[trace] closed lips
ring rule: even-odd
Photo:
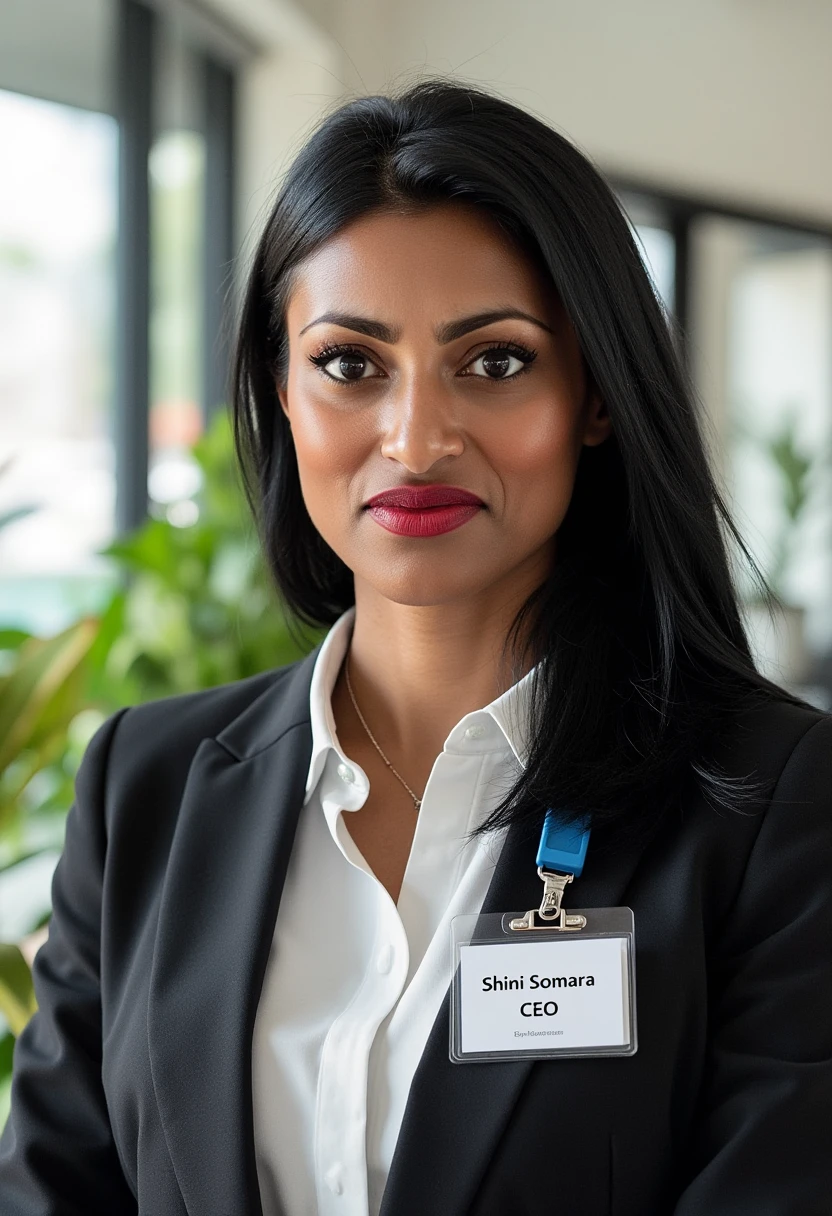
[[[367,501],[366,507],[393,507],[403,509],[419,510],[434,507],[461,505],[484,506],[482,500],[477,496],[467,491],[455,487],[437,486],[435,487],[400,487],[379,493]]]

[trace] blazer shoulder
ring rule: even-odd
[[[800,731],[778,771],[773,798],[783,804],[796,803],[819,806],[824,817],[828,819],[832,810],[832,714],[808,709],[798,715],[790,714],[790,722],[800,727]]]
[[[217,735],[238,716],[265,693],[280,686],[303,659],[285,666],[264,671],[242,679],[188,693],[178,693],[129,706],[126,710],[126,721],[132,729],[140,734],[159,731],[168,739],[173,733],[178,741],[192,733],[200,739]]]
[[[733,729],[727,730],[714,757],[716,771],[736,787],[738,798],[729,811],[718,798],[697,796],[690,821],[708,842],[712,858],[727,859],[730,855],[746,866],[753,851],[765,853],[765,841],[781,832],[794,841],[826,837],[832,824],[832,714],[783,699],[771,699],[738,716]],[[721,863],[713,862],[718,871]]]
[[[197,750],[205,740],[213,740],[240,760],[248,750],[255,752],[280,737],[288,725],[309,722],[308,696],[317,647],[311,653],[287,665],[212,688],[157,699],[122,709],[114,715],[107,764],[110,780],[119,790],[182,787]]]
[[[828,760],[832,763],[832,750],[829,746],[832,714],[806,704],[797,704],[786,699],[772,697],[750,707],[737,718],[732,727],[724,732],[716,749],[716,757],[722,770],[738,777],[753,776],[773,793],[786,767],[821,764],[828,750]]]
[[[723,726],[707,750],[699,773],[705,773],[692,789],[690,799],[684,802],[681,818],[714,855],[747,857],[767,817],[784,817],[796,825],[800,816],[793,810],[799,805],[804,815],[822,821],[832,814],[832,715],[811,706],[772,696],[749,705]],[[672,815],[663,820],[670,829],[681,821]]]

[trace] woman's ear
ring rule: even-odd
[[[596,389],[591,389],[586,408],[583,444],[587,446],[597,446],[606,440],[612,431],[611,419],[605,403]]]
[[[280,406],[287,420],[291,421],[289,415],[287,389],[286,384],[282,385],[276,381],[275,383],[275,387]]]

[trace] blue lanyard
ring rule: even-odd
[[[568,915],[562,907],[562,900],[566,886],[582,873],[591,830],[578,823],[567,825],[560,822],[556,811],[550,807],[546,813],[536,859],[537,871],[545,887],[539,909],[532,909],[522,917],[512,919],[509,924],[510,930],[531,930],[537,928],[579,929],[586,926],[586,918],[580,913]],[[539,917],[545,924],[535,926],[535,916]]]
[[[546,814],[537,854],[536,865],[545,871],[566,872],[576,877],[582,873],[587,851],[590,833],[590,828],[582,829],[580,824],[564,825],[558,822],[556,812],[550,808]]]

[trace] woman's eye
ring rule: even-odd
[[[319,357],[314,360],[326,373],[339,382],[351,382],[372,377],[371,369],[376,367],[367,356],[357,351],[344,351],[334,355]]]
[[[473,375],[478,378],[496,381],[513,379],[527,370],[536,357],[536,352],[519,346],[514,347],[496,346],[484,351],[466,366],[462,374],[466,376]],[[339,349],[329,347],[310,357],[310,361],[326,376],[338,383],[346,385],[366,379],[379,378],[377,365],[362,350],[349,348]]]
[[[500,380],[509,379],[526,369],[535,356],[530,351],[523,358],[506,348],[494,348],[485,351],[469,364],[466,369],[466,374],[480,375],[493,380]],[[482,367],[482,371],[470,370]]]

